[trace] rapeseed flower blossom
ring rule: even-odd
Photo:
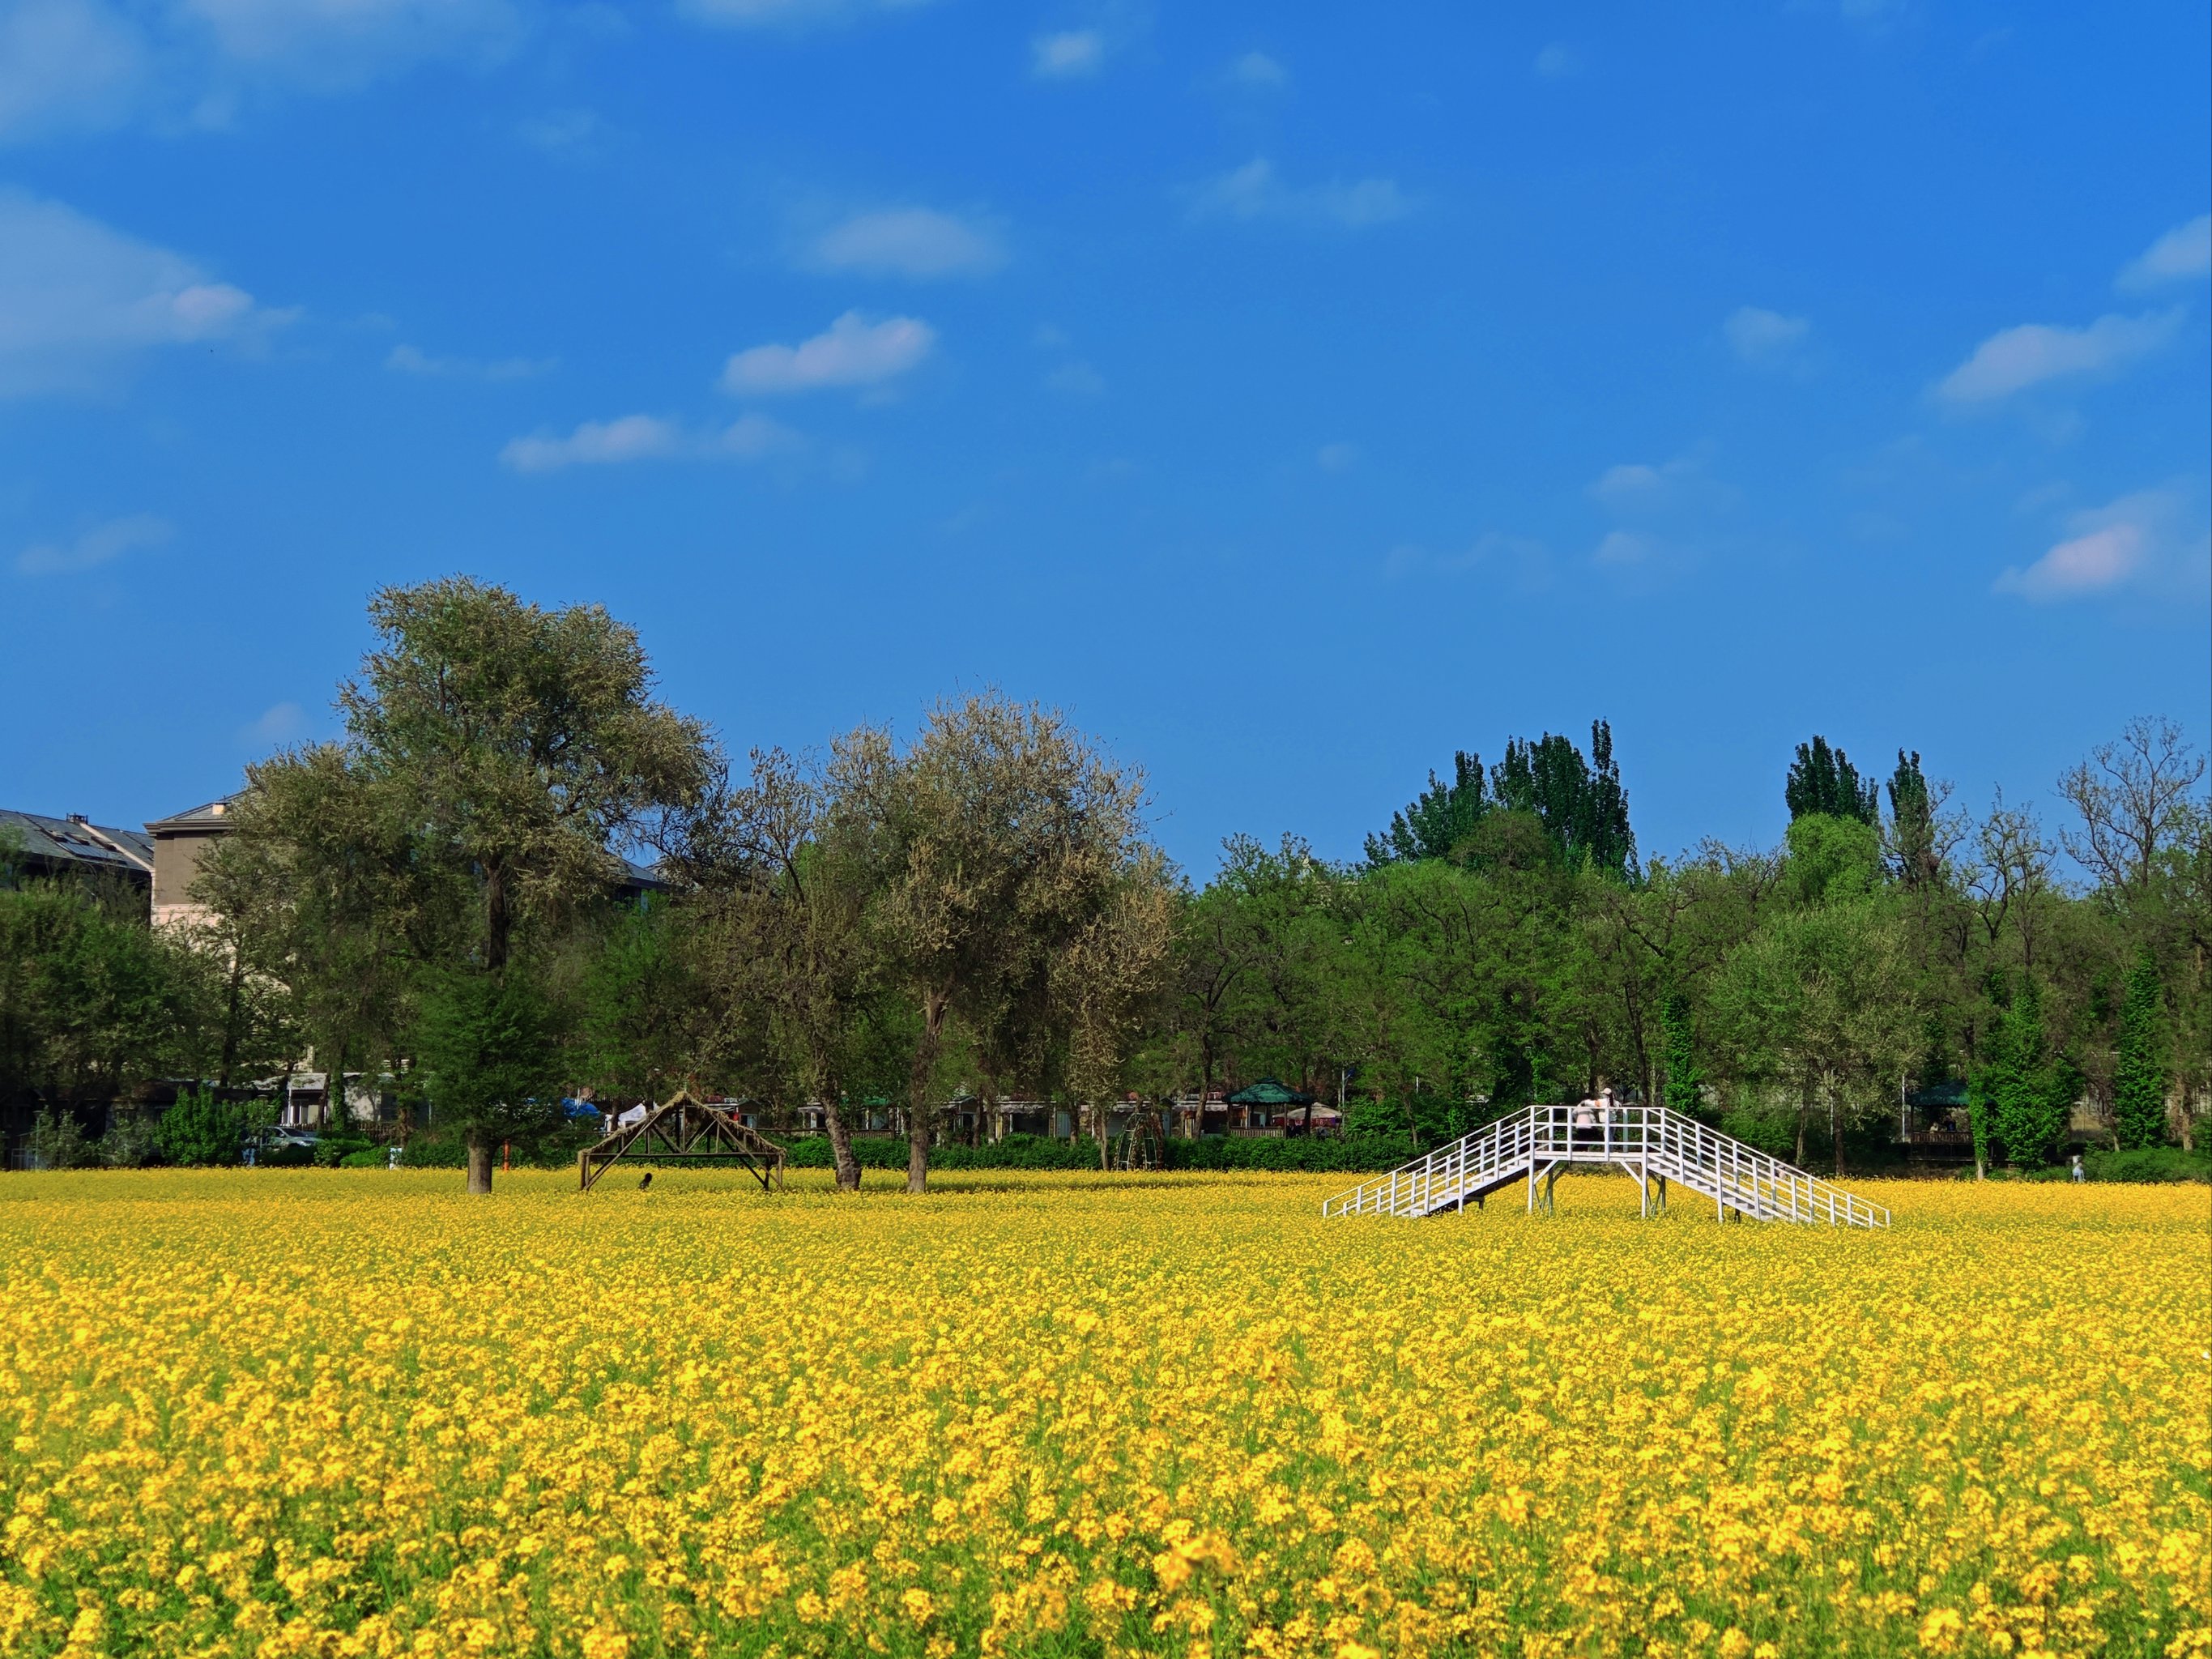
[[[2205,1203],[2198,1191],[2012,1185],[1869,1188],[1896,1216],[1887,1233],[1723,1225],[1693,1206],[1644,1222],[1625,1182],[1574,1178],[1548,1218],[1505,1206],[1421,1223],[1320,1220],[1324,1182],[1287,1178],[950,1176],[933,1195],[762,1194],[739,1175],[672,1171],[647,1194],[516,1174],[487,1203],[437,1172],[235,1172],[9,1176],[0,1192],[0,1653],[380,1656],[1123,1655],[1377,1659],[1383,1655],[2161,1655],[2209,1654]]]

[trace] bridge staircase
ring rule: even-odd
[[[1324,1202],[1323,1216],[1378,1215],[1421,1217],[1460,1210],[1517,1185],[1525,1188],[1528,1212],[1549,1211],[1558,1175],[1577,1166],[1618,1168],[1639,1182],[1644,1214],[1666,1209],[1670,1182],[1714,1203],[1717,1217],[1871,1228],[1888,1227],[1888,1211],[1683,1115],[1657,1106],[1538,1106],[1524,1109]]]

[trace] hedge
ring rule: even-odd
[[[2159,1183],[2188,1182],[2212,1182],[2212,1160],[2203,1152],[2187,1152],[2170,1146],[2108,1152],[2090,1151],[2085,1157],[2085,1170],[2091,1179],[2107,1182]]]
[[[1165,1144],[1165,1166],[1173,1170],[1257,1170],[1366,1173],[1393,1170],[1418,1155],[1407,1138],[1376,1134],[1339,1137],[1170,1139]],[[1098,1170],[1101,1163],[1097,1140],[1087,1136],[1067,1141],[1017,1133],[976,1147],[949,1143],[931,1149],[930,1167],[939,1170]],[[904,1170],[908,1160],[907,1143],[900,1138],[857,1137],[853,1143],[856,1159],[863,1169]],[[792,1168],[829,1169],[833,1164],[829,1139],[817,1136],[792,1142],[787,1151]]]

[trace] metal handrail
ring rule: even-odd
[[[1663,1106],[1615,1106],[1592,1112],[1582,1107],[1531,1105],[1324,1201],[1324,1217],[1372,1213],[1419,1217],[1457,1206],[1525,1174],[1531,1182],[1531,1205],[1540,1166],[1579,1164],[1620,1164],[1645,1181],[1656,1175],[1713,1199],[1718,1207],[1757,1218],[1866,1227],[1887,1227],[1888,1210]]]

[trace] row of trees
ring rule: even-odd
[[[1639,857],[1609,730],[1509,742],[1497,767],[1462,753],[1347,866],[1237,837],[1204,888],[1185,882],[1146,838],[1144,783],[1053,712],[984,694],[935,707],[909,743],[862,727],[809,757],[765,750],[733,769],[703,727],[659,702],[637,637],[594,607],[548,611],[459,578],[379,594],[371,606],[380,644],[338,696],[346,735],[257,765],[198,887],[214,920],[192,939],[153,934],[112,903],[57,891],[0,893],[0,1082],[81,1100],[155,1074],[228,1084],[280,1072],[311,1046],[332,1077],[362,1072],[465,1136],[471,1190],[489,1190],[496,1147],[552,1133],[563,1092],[643,1099],[689,1080],[782,1107],[823,1107],[841,1184],[857,1184],[852,1102],[899,1102],[917,1192],[950,1095],[1049,1097],[1093,1111],[1129,1090],[1152,1098],[1277,1077],[1345,1105],[1352,1127],[1434,1139],[1521,1105],[1615,1085],[1731,1123],[1803,1161],[1822,1138],[1839,1166],[1850,1133],[1894,1119],[1905,1092],[1965,1079],[1978,1154],[2030,1167],[2057,1154],[2085,1097],[2122,1144],[2154,1144],[2191,1121],[2168,1107],[2209,1080],[2212,834],[2197,760],[2169,723],[2138,720],[2060,781],[2073,821],[2054,838],[2032,811],[2005,803],[1968,815],[1902,750],[1885,787],[1819,737],[1800,748],[1783,792],[1792,818],[1782,848]],[[658,872],[651,897],[629,901],[629,859]]]

